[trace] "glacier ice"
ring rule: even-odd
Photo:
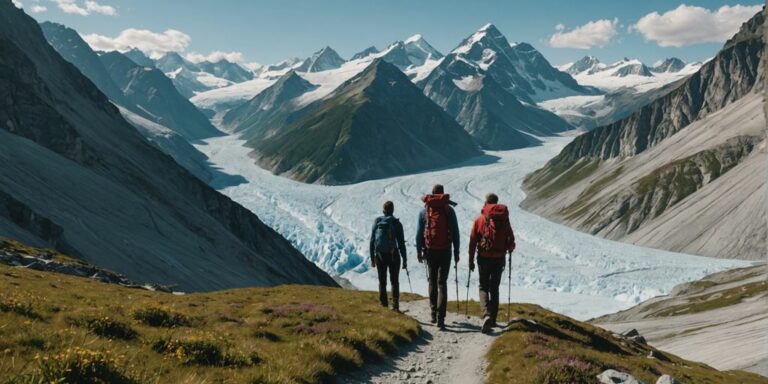
[[[676,285],[722,270],[750,265],[745,261],[714,259],[645,248],[595,237],[549,221],[519,208],[524,195],[520,185],[526,174],[540,167],[573,138],[565,136],[546,140],[544,146],[501,152],[487,152],[485,156],[445,169],[342,186],[309,185],[276,176],[258,167],[248,155],[251,150],[238,137],[226,136],[209,139],[196,145],[223,173],[242,175],[249,182],[229,187],[225,180],[214,179],[211,185],[254,212],[265,222],[288,239],[311,260],[328,272],[347,279],[360,289],[377,290],[376,273],[368,265],[368,240],[373,219],[378,215],[385,199],[395,202],[395,214],[403,223],[409,249],[409,268],[414,291],[423,295],[427,292],[424,266],[416,262],[414,243],[416,216],[421,206],[420,198],[435,183],[442,183],[458,204],[456,209],[462,233],[461,261],[459,265],[460,298],[464,300],[468,270],[466,259],[467,236],[473,219],[481,210],[483,196],[488,192],[497,192],[502,202],[509,205],[518,247],[512,258],[512,301],[531,302],[579,319],[585,319],[627,308],[639,302],[668,292]],[[477,274],[472,275],[470,298],[477,297]],[[404,271],[401,275],[401,291],[409,290]],[[507,277],[506,273],[501,289],[503,301],[507,295]],[[455,290],[451,287],[449,293],[454,300]]]

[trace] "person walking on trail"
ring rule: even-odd
[[[445,330],[445,321],[448,289],[447,282],[451,266],[451,249],[453,249],[453,259],[456,264],[459,260],[460,237],[457,218],[452,206],[456,205],[444,191],[443,186],[438,184],[433,187],[432,193],[423,197],[424,207],[419,213],[417,226],[416,241],[417,254],[419,263],[426,259],[428,271],[429,297],[431,309],[431,322],[436,323],[441,330]]]
[[[394,204],[390,201],[386,201],[383,206],[383,215],[375,219],[370,240],[370,249],[371,265],[377,269],[379,282],[379,298],[382,306],[388,307],[387,284],[387,276],[389,272],[392,294],[392,310],[399,312],[399,275],[401,264],[400,260],[402,257],[402,267],[407,270],[407,258],[403,228],[401,222],[393,216],[394,210]]]
[[[479,268],[479,300],[483,314],[482,333],[489,333],[496,324],[499,305],[499,287],[505,267],[505,257],[507,252],[512,253],[515,248],[515,240],[509,217],[509,212],[507,206],[498,203],[498,196],[492,193],[486,195],[485,203],[480,215],[476,218],[470,233],[469,252],[468,258],[470,272],[475,270],[475,255],[477,251],[477,264]]]

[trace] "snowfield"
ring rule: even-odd
[[[493,152],[451,168],[343,186],[308,185],[273,175],[255,165],[242,141],[232,135],[207,140],[197,146],[222,172],[244,176],[248,183],[228,187],[226,178],[214,179],[212,185],[257,214],[261,219],[288,239],[311,260],[329,273],[343,276],[359,289],[377,290],[376,272],[368,264],[368,241],[373,221],[386,199],[395,202],[395,214],[403,223],[409,248],[408,261],[413,292],[427,295],[425,268],[416,261],[414,243],[417,214],[422,205],[420,199],[436,183],[442,183],[458,205],[456,209],[460,225],[462,246],[459,267],[460,300],[465,300],[468,273],[466,249],[471,222],[481,209],[484,194],[495,191],[509,207],[518,245],[512,259],[512,301],[530,302],[582,320],[628,308],[646,299],[669,292],[676,285],[722,270],[750,265],[749,262],[708,258],[650,249],[598,238],[543,219],[517,207],[524,197],[521,185],[525,175],[541,166],[563,148],[573,137],[548,138],[544,146],[511,151]],[[471,275],[470,299],[477,299],[477,273]],[[456,299],[454,276],[452,272],[449,279],[449,298]],[[410,291],[405,271],[401,275],[401,291]],[[500,288],[503,302],[507,297],[507,273]]]

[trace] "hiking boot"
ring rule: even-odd
[[[400,313],[399,305],[399,301],[397,300],[393,300],[393,305],[392,307],[393,311]]]
[[[437,315],[437,313],[436,312],[432,312],[431,315],[430,323],[434,324],[438,322]]]
[[[491,333],[492,329],[493,323],[491,318],[487,316],[483,318],[483,321],[481,331],[482,333],[487,334]]]
[[[446,329],[446,328],[445,324],[444,319],[438,319],[437,323],[437,327],[438,327],[440,331],[445,331]]]

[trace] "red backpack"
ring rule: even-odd
[[[424,243],[425,248],[438,250],[447,249],[451,247],[452,236],[449,223],[449,208],[450,196],[447,194],[436,194],[434,195],[426,195],[423,199],[426,208],[425,210]]]
[[[499,204],[488,204],[483,207],[482,214],[485,219],[480,240],[478,245],[480,252],[484,253],[505,252],[508,246],[507,241],[511,227],[509,219],[509,214],[507,206]]]

